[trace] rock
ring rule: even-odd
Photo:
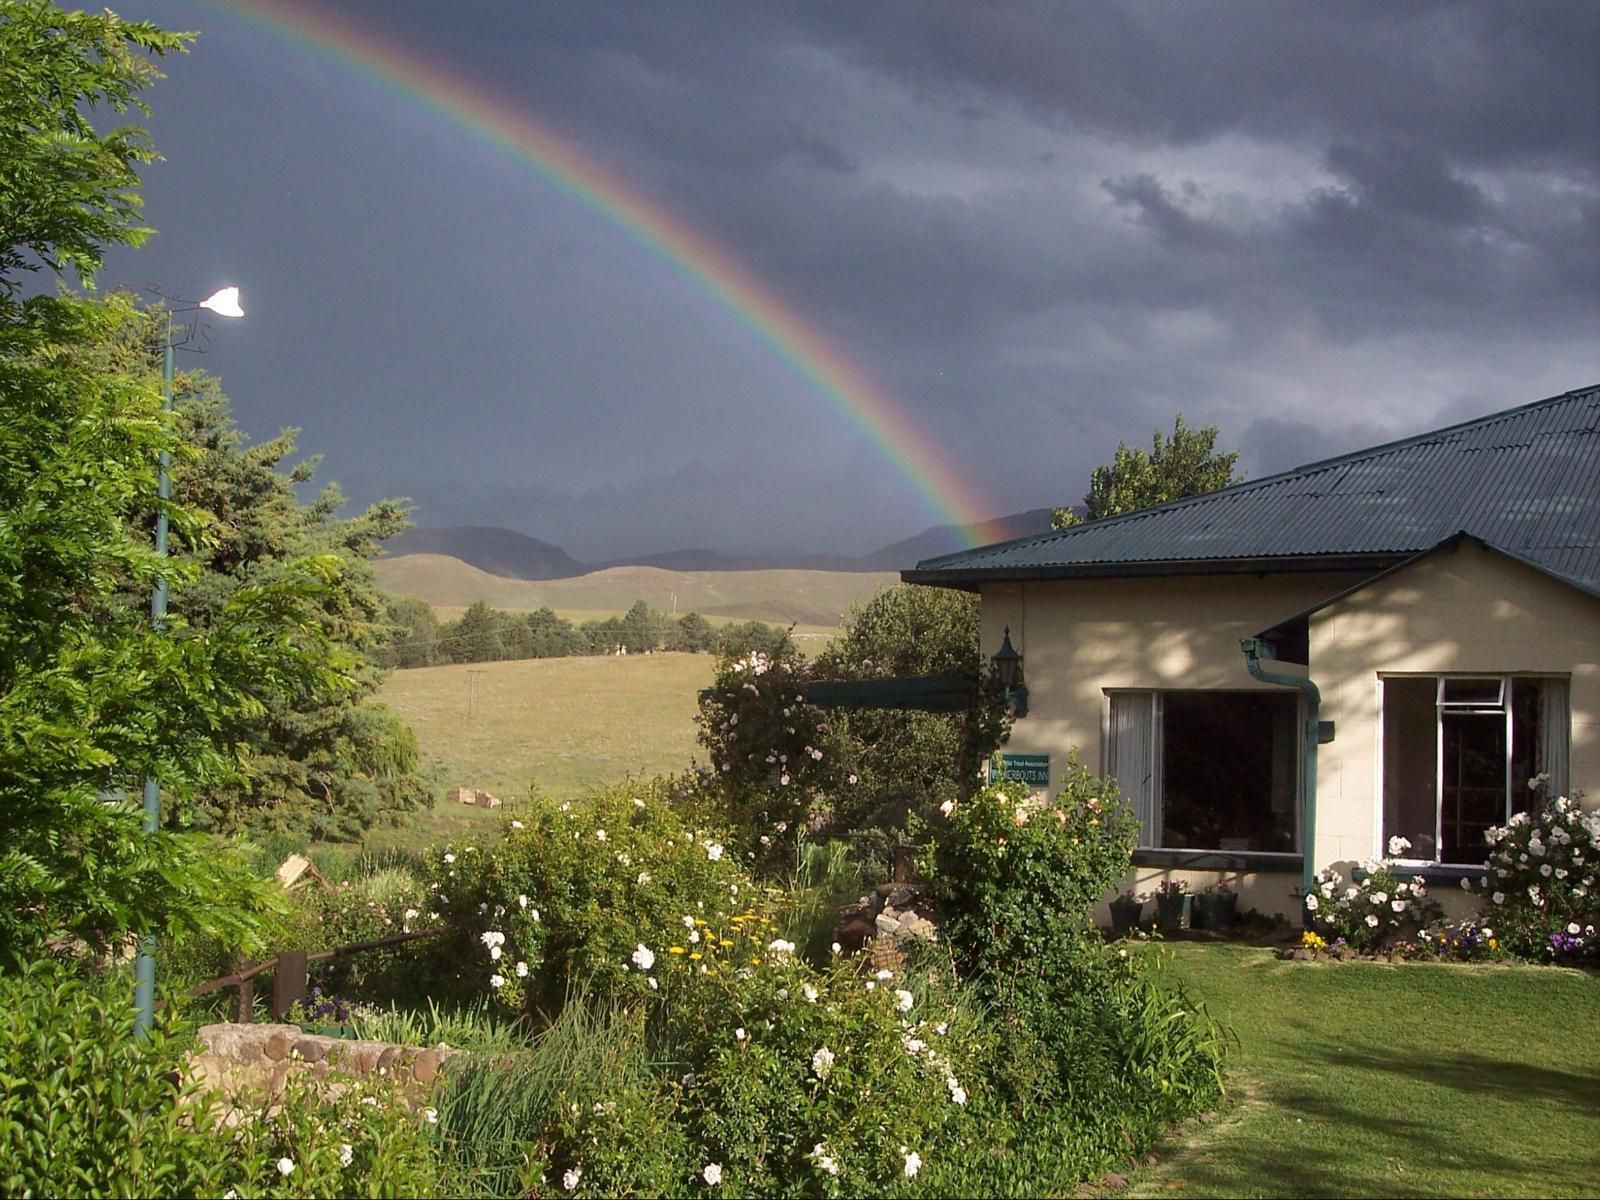
[[[287,1033],[280,1031],[272,1034],[265,1042],[264,1051],[266,1057],[275,1062],[285,1059],[289,1054],[294,1043]]]
[[[894,917],[880,913],[875,920],[875,927],[878,932],[891,935],[898,933],[899,929],[899,923]]]
[[[306,1037],[300,1039],[294,1043],[292,1050],[300,1059],[309,1063],[319,1063],[327,1057],[328,1047],[322,1039]]]
[[[411,1064],[411,1075],[417,1082],[426,1084],[431,1082],[437,1077],[441,1063],[441,1056],[438,1050],[429,1050],[418,1054]]]
[[[400,1056],[400,1049],[396,1046],[388,1046],[379,1053],[376,1060],[376,1068],[381,1071],[387,1071],[393,1068]]]

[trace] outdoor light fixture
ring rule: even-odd
[[[239,288],[235,286],[228,286],[217,291],[207,298],[198,302],[198,307],[210,310],[220,315],[232,318],[240,318],[245,314],[239,304]]]
[[[1011,644],[1008,625],[1004,631],[1002,646],[991,658],[996,678],[1002,687],[1004,701],[1011,705],[1016,718],[1026,717],[1028,711],[1028,692],[1023,680],[1022,666],[1023,658]]]
[[[196,322],[174,323],[173,314],[205,309],[230,318],[243,317],[238,286],[227,286],[198,302],[178,299],[153,288],[147,289],[168,302],[165,313],[166,333],[162,346],[162,411],[171,411],[175,376],[174,350],[181,348],[202,354],[208,341],[207,330],[196,328]],[[155,965],[155,938],[148,934],[141,938],[135,966],[135,1029],[141,1037],[148,1034],[154,1019]],[[160,452],[154,552],[163,559],[168,553],[168,504],[171,488],[169,451]],[[160,801],[159,780],[148,775],[143,782],[144,833],[153,835],[160,829]],[[157,573],[151,601],[151,624],[156,631],[164,629],[168,603],[167,579],[164,573]]]

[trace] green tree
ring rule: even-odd
[[[104,947],[125,933],[215,937],[248,946],[267,896],[236,857],[196,834],[143,833],[135,796],[146,775],[180,798],[230,775],[255,718],[275,703],[336,695],[353,687],[317,616],[334,564],[319,555],[287,564],[277,578],[237,590],[201,629],[176,616],[159,634],[141,602],[158,575],[188,580],[195,566],[155,558],[144,519],[156,490],[158,455],[185,451],[161,412],[160,390],[147,362],[126,370],[116,365],[150,321],[122,297],[91,301],[67,293],[20,298],[24,272],[46,269],[91,278],[107,245],[137,245],[149,232],[138,224],[137,166],[155,157],[142,131],[132,126],[98,134],[86,115],[98,107],[124,113],[158,74],[148,58],[182,50],[188,38],[104,14],[65,13],[44,3],[0,0],[0,929],[0,969],[40,955],[67,937]],[[198,542],[214,521],[174,503],[173,526]]]
[[[262,713],[247,743],[237,777],[199,792],[192,816],[201,826],[224,831],[287,827],[320,839],[355,837],[381,815],[408,810],[426,802],[429,790],[417,772],[420,755],[414,735],[395,715],[372,699],[384,675],[376,659],[393,635],[387,600],[377,587],[370,561],[384,540],[407,526],[403,507],[395,501],[382,501],[351,517],[337,516],[345,498],[336,485],[325,485],[308,504],[299,502],[295,488],[313,482],[318,460],[311,456],[283,469],[296,452],[295,430],[250,446],[231,420],[228,402],[215,378],[199,373],[178,376],[177,427],[187,449],[173,469],[173,495],[186,507],[216,515],[198,537],[181,533],[173,539],[173,556],[198,568],[172,591],[172,609],[198,628],[209,628],[238,591],[282,578],[297,561],[313,556],[327,564],[326,586],[316,615],[322,636],[341,652],[341,669],[352,686],[338,697],[282,699]]]
[[[505,648],[501,635],[499,615],[487,602],[479,601],[469,607],[461,618],[445,627],[444,638],[451,661],[458,663],[497,661],[505,659]]]
[[[668,634],[667,648],[676,651],[694,653],[710,653],[716,646],[716,629],[700,613],[691,611],[674,622]]]
[[[1096,520],[1223,488],[1240,480],[1234,475],[1238,452],[1216,453],[1217,427],[1188,428],[1181,413],[1176,418],[1170,440],[1155,430],[1150,454],[1121,442],[1110,465],[1095,468],[1084,503],[1087,520]],[[1052,528],[1065,528],[1083,521],[1071,507],[1052,510]]]
[[[572,623],[560,617],[550,607],[542,607],[524,618],[530,633],[533,658],[561,657],[588,653],[587,641]]]
[[[388,597],[388,621],[394,628],[393,639],[380,656],[388,665],[399,668],[425,667],[449,660],[440,643],[441,626],[433,607],[424,601],[413,597]]]
[[[631,654],[652,651],[660,648],[666,636],[666,617],[641,599],[635,602],[623,619],[623,642]]]
[[[725,624],[716,631],[715,651],[721,657],[738,658],[753,654],[774,655],[791,640],[784,629],[755,620]]]

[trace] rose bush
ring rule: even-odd
[[[1600,813],[1588,811],[1569,797],[1558,797],[1537,803],[1531,811],[1515,814],[1507,825],[1488,830],[1489,872],[1478,888],[1484,902],[1485,918],[1493,923],[1502,944],[1521,956],[1549,961],[1593,960],[1600,957],[1600,894],[1596,890]],[[1544,780],[1537,776],[1529,786],[1538,787]]]
[[[1330,943],[1341,942],[1361,952],[1400,941],[1405,934],[1442,915],[1440,906],[1428,897],[1427,883],[1421,875],[1402,880],[1396,860],[1411,846],[1405,838],[1391,838],[1389,846],[1390,858],[1370,860],[1364,864],[1363,877],[1347,884],[1338,870],[1330,867],[1316,875],[1316,888],[1302,899],[1311,919],[1311,928]]]

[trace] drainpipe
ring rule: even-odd
[[[1269,671],[1262,667],[1260,659],[1272,657],[1271,646],[1260,638],[1241,640],[1241,649],[1245,656],[1248,672],[1254,678],[1267,683],[1297,688],[1305,694],[1307,708],[1303,734],[1302,895],[1310,895],[1314,891],[1316,873],[1314,865],[1317,766],[1317,748],[1322,739],[1320,725],[1320,690],[1309,678]]]

